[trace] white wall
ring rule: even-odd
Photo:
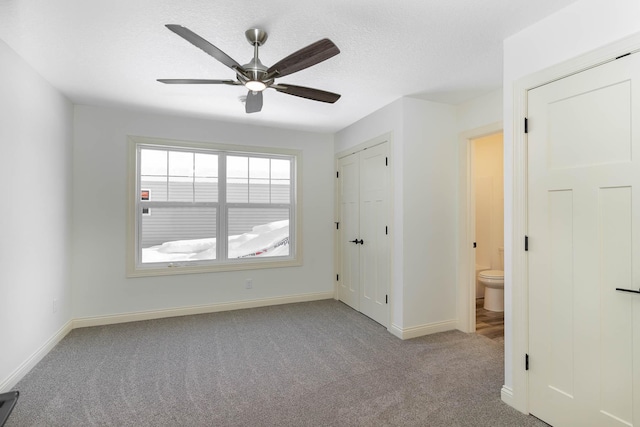
[[[333,139],[332,135],[267,128],[85,106],[75,106],[74,173],[73,294],[74,318],[81,318],[280,297],[334,292],[333,262]],[[133,135],[193,141],[302,149],[303,176],[302,191],[304,265],[300,267],[140,278],[125,278],[127,149],[127,135]],[[246,290],[244,284],[246,278],[253,278],[253,289]]]
[[[0,179],[2,183],[2,203],[0,211],[0,321],[2,325],[0,359],[0,392],[10,389],[26,368],[45,353],[43,347],[67,325],[71,318],[70,251],[72,189],[72,105],[2,41],[0,41]],[[53,312],[53,298],[57,299],[57,312]]]
[[[404,228],[404,328],[421,327],[447,321],[456,321],[456,299],[457,267],[456,263],[457,225],[457,155],[456,110],[453,106],[404,97],[404,162],[402,166],[404,202],[403,208]]]
[[[456,199],[457,165],[456,112],[455,107],[412,98],[402,98],[346,128],[336,134],[336,153],[390,131],[393,136],[391,161],[393,170],[393,251],[392,327],[404,334],[412,336],[435,331],[440,323],[453,321],[456,316]],[[451,323],[447,323],[445,328],[450,328]]]
[[[513,196],[513,139],[514,121],[522,120],[522,117],[514,117],[513,95],[513,86],[516,81],[544,69],[636,33],[640,32],[640,3],[636,0],[580,0],[520,32],[504,40],[504,129],[505,183],[505,300],[513,303],[505,306],[505,385],[512,389],[514,399],[512,403],[520,410],[526,411],[526,380],[520,365],[521,355],[513,352],[513,339],[527,331],[521,330],[512,330],[513,316],[511,305],[522,302],[513,300],[513,288],[522,284],[513,282],[512,270],[513,238],[512,228],[514,223]]]
[[[461,104],[456,107],[457,111],[457,129],[460,134],[478,129],[494,123],[502,122],[503,118],[503,90],[499,89],[482,96]]]

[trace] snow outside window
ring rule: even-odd
[[[129,276],[182,273],[290,265],[299,265],[295,242],[297,217],[296,206],[296,179],[298,152],[287,153],[252,150],[251,152],[203,147],[198,145],[163,141],[153,143],[146,139],[142,143],[139,137],[130,137],[131,153],[136,159],[130,163],[135,166],[133,190],[137,196],[133,211],[135,226],[131,237],[133,260],[129,260]]]

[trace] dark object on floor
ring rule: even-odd
[[[17,402],[19,395],[19,391],[13,391],[6,393],[0,394],[0,427],[4,425],[12,411],[14,407]]]

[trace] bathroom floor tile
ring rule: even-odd
[[[476,301],[476,333],[497,341],[504,341],[504,312],[494,312],[484,309],[484,299],[479,297]]]

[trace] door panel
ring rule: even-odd
[[[640,322],[640,294],[622,293],[614,288],[640,289],[640,237],[640,155],[640,139],[634,130],[640,128],[640,115],[630,113],[639,110],[640,55],[634,54],[529,91],[528,179],[529,277],[529,399],[531,413],[555,426],[625,426],[640,425]]]
[[[385,228],[388,223],[387,193],[388,169],[386,165],[387,149],[386,143],[361,151],[360,212],[361,223],[359,232],[364,243],[360,247],[361,267],[361,286],[362,290],[360,311],[386,327],[388,315],[386,296],[389,279],[389,246]]]
[[[602,279],[600,285],[600,331],[602,356],[600,362],[602,395],[601,410],[603,416],[624,420],[632,420],[632,384],[633,326],[632,300],[628,295],[610,291],[610,285],[614,283],[621,287],[631,288],[632,284],[632,222],[631,187],[600,188],[600,242],[602,246]]]

